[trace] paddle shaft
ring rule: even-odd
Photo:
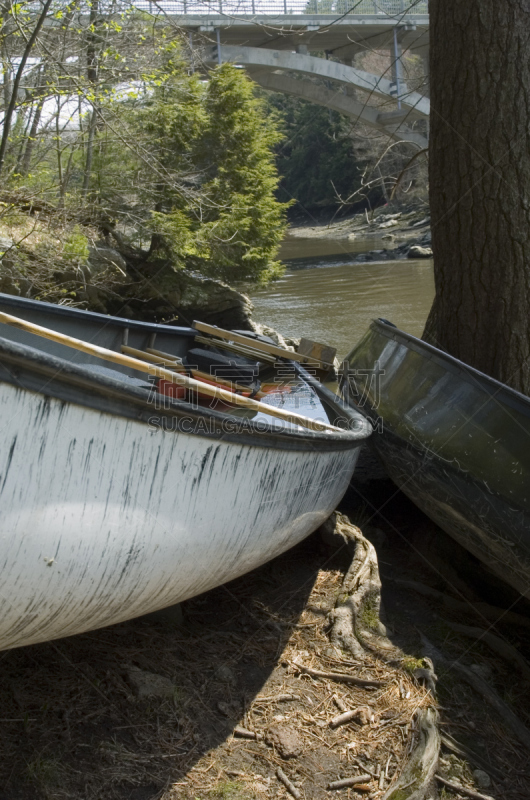
[[[197,380],[186,375],[86,342],[35,324],[14,316],[0,312],[0,322],[39,336],[99,358],[145,373],[151,374],[226,403],[230,403],[254,410],[317,431],[323,431],[342,432],[340,428],[308,418],[298,414],[285,411]]]
[[[121,351],[126,354],[151,363],[167,366],[172,370],[179,372],[183,372],[198,380],[212,381],[214,383],[227,388],[231,391],[252,392],[252,387],[241,385],[223,378],[218,377],[184,365],[178,357],[149,348],[145,352],[122,344]],[[265,396],[265,393],[259,391],[254,394],[254,397],[259,398]]]
[[[319,368],[324,368],[328,369],[334,366],[312,356],[299,354],[294,352],[263,341],[197,321],[193,321],[193,327],[198,331],[232,342],[247,346],[254,350],[261,351],[267,354],[310,365]]]

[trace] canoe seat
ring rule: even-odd
[[[193,348],[188,351],[187,356],[183,359],[183,363],[190,368],[194,368],[211,375],[213,379],[217,377],[233,381],[250,387],[257,382],[260,368],[260,363],[247,358],[234,355],[229,356],[216,350],[208,350],[201,348]]]

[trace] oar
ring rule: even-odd
[[[312,356],[300,354],[241,334],[226,330],[204,323],[198,321],[194,321],[193,326],[197,331],[235,343],[243,345],[255,350],[261,351],[266,354],[288,359],[319,368],[330,369],[333,365]]]
[[[161,377],[169,381],[225,402],[241,406],[317,431],[343,432],[340,428],[265,404],[261,402],[236,394],[171,370],[77,339],[8,314],[0,312],[0,322],[78,350],[99,358],[142,372]]]
[[[173,355],[149,348],[145,351],[139,350],[122,344],[121,351],[124,353],[142,360],[168,367],[178,372],[192,373],[190,375],[198,380],[211,381],[232,391],[248,392],[252,393],[252,387],[239,384],[229,380],[218,377],[184,365],[180,359]],[[258,399],[266,395],[259,390],[253,395]]]

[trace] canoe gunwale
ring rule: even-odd
[[[430,344],[421,340],[416,337],[397,328],[390,323],[378,319],[373,321],[371,327],[376,328],[388,338],[393,340],[424,357],[435,362],[451,373],[457,375],[467,382],[496,397],[502,394],[503,402],[530,417],[530,398],[501,382],[470,366]]]
[[[204,407],[197,408],[190,403],[163,398],[164,406],[161,410],[153,405],[153,392],[110,376],[95,373],[86,367],[30,347],[0,337],[0,382],[12,384],[18,388],[62,401],[91,408],[102,413],[110,414],[157,427],[167,434],[176,432],[251,445],[255,447],[270,447],[278,449],[334,451],[351,449],[358,446],[371,435],[371,426],[357,410],[340,406],[340,414],[347,423],[356,425],[357,429],[346,430],[341,433],[322,433],[309,430],[279,429],[277,422],[266,426],[261,419],[258,425],[251,419],[227,414]],[[190,429],[189,422],[198,424],[194,430]],[[42,376],[49,378],[43,387]]]
[[[494,574],[524,596],[530,597],[530,506],[527,487],[530,465],[522,436],[530,425],[530,398],[471,367],[451,356],[382,320],[374,320],[365,336],[348,356],[350,369],[362,368],[362,373],[379,361],[383,374],[387,363],[391,367],[381,386],[377,404],[372,405],[373,394],[366,398],[366,406],[358,409],[375,422],[380,420],[372,442],[390,478],[426,515],[483,563]],[[464,429],[468,421],[473,421],[475,408],[482,414],[471,438],[467,430],[464,447],[444,451],[443,446]],[[497,415],[490,419],[491,407],[498,416],[509,409],[507,430],[500,428]],[[504,435],[502,461],[498,460],[490,445],[502,440]],[[455,409],[461,412],[463,420],[452,434],[451,421],[455,419]],[[498,480],[499,475],[522,476],[518,483]],[[433,438],[440,430],[449,433],[441,442]],[[461,399],[459,391],[464,384],[467,388]],[[388,341],[396,344],[389,354]],[[453,391],[455,403],[447,402]],[[423,402],[428,395],[428,406]]]
[[[103,326],[110,324],[123,328],[133,329],[147,333],[168,333],[194,339],[198,331],[190,326],[176,326],[135,320],[107,315],[98,312],[58,305],[44,301],[36,300],[0,293],[0,301],[3,305],[28,312],[33,310],[39,312],[48,311],[56,316],[69,318],[77,321],[82,320],[93,323],[95,321],[101,322]]]

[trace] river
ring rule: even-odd
[[[303,336],[336,347],[339,358],[344,357],[367,329],[372,319],[382,317],[414,335],[420,336],[434,296],[433,266],[431,260],[416,260],[352,263],[351,254],[388,247],[388,242],[374,239],[350,242],[344,240],[287,238],[280,255],[287,265],[286,273],[281,279],[265,288],[251,291],[250,295],[255,308],[253,318],[276,329],[284,335],[296,338]]]

